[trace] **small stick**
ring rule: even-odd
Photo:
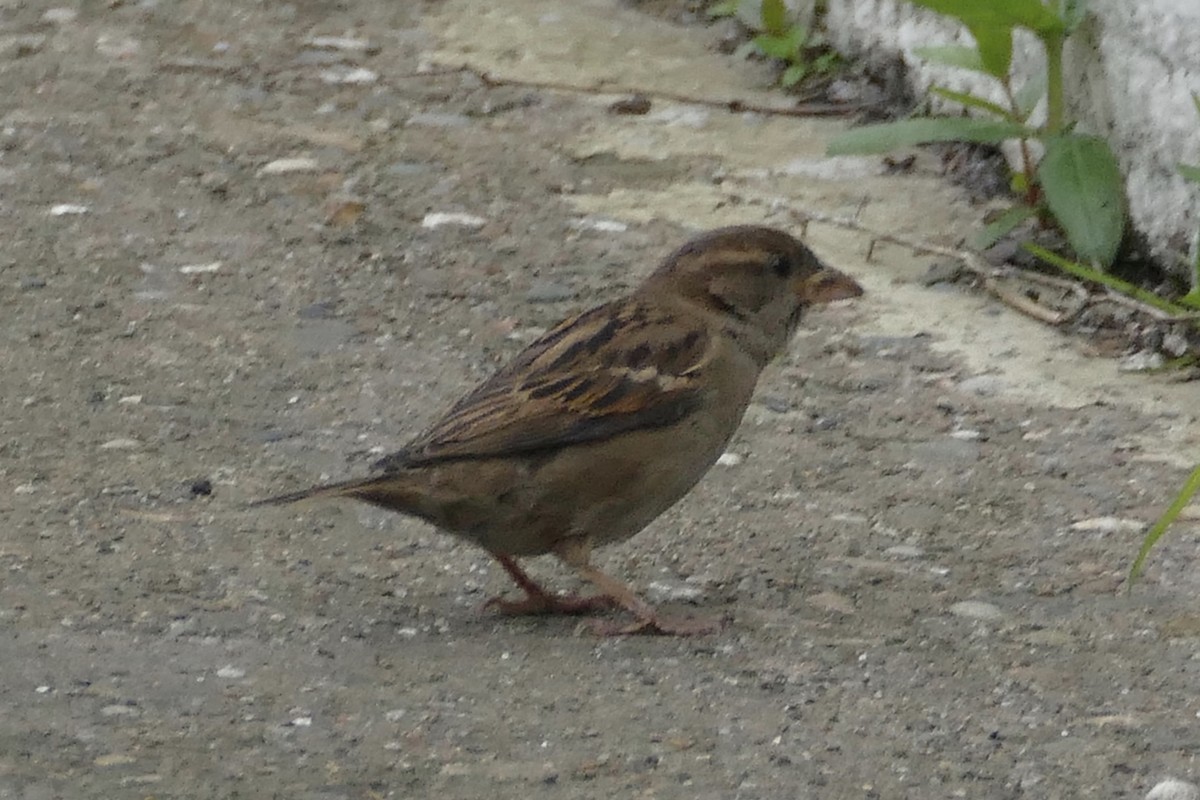
[[[801,103],[788,107],[769,106],[748,102],[737,98],[725,99],[701,97],[665,91],[615,86],[590,86],[554,81],[546,81],[498,77],[486,71],[464,65],[458,68],[430,74],[444,74],[448,72],[461,71],[473,74],[489,87],[507,86],[598,95],[639,95],[668,101],[723,109],[732,113],[750,112],[766,115],[802,117],[847,115],[868,108],[867,104]]]

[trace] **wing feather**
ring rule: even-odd
[[[404,449],[379,461],[375,468],[389,470],[452,460],[490,458],[557,449],[570,444],[600,440],[638,429],[662,427],[682,419],[698,408],[705,396],[696,378],[709,356],[710,338],[701,327],[684,324],[675,314],[627,300],[604,305],[563,321],[538,339],[501,370],[456,403],[446,415]]]

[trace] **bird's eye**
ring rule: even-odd
[[[790,263],[786,256],[779,254],[771,255],[768,261],[768,265],[775,274],[780,277],[787,277],[790,272]]]

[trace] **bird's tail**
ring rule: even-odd
[[[335,498],[346,497],[354,492],[354,487],[362,484],[363,480],[354,480],[335,483],[325,483],[295,492],[289,492],[285,494],[276,494],[274,498],[264,498],[260,500],[255,500],[250,505],[251,509],[260,506],[280,506],[314,498]]]
[[[315,486],[307,489],[258,500],[249,504],[250,508],[274,505],[285,505],[304,500],[348,497],[394,510],[419,516],[427,516],[428,512],[424,509],[423,496],[419,481],[414,481],[411,474],[402,471],[382,474],[377,476]]]
[[[389,476],[380,475],[333,483],[325,483],[285,494],[278,494],[273,498],[265,498],[261,500],[255,500],[250,505],[251,509],[258,506],[280,506],[305,500],[325,498],[362,498],[366,494],[370,494],[373,488],[378,488],[380,483],[389,482]],[[390,476],[390,481],[395,481],[395,476]]]

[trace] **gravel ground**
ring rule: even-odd
[[[659,602],[728,617],[722,633],[693,639],[589,637],[570,619],[501,620],[478,605],[509,586],[487,557],[414,521],[348,504],[246,510],[246,501],[328,477],[358,475],[376,454],[399,446],[450,401],[561,316],[630,287],[690,232],[666,218],[602,220],[579,213],[571,198],[708,180],[715,165],[705,156],[640,162],[569,154],[562,141],[613,119],[594,97],[515,86],[490,87],[470,73],[420,74],[440,35],[425,14],[469,16],[470,3],[191,2],[0,6],[0,175],[1,388],[0,798],[384,797],[941,798],[1141,797],[1167,774],[1192,781],[1200,738],[1195,517],[1175,530],[1132,596],[1118,590],[1142,530],[1170,498],[1188,463],[1147,445],[1194,423],[1194,407],[1145,410],[1095,397],[1069,407],[1014,393],[943,346],[953,330],[899,335],[878,325],[891,296],[880,263],[837,263],[875,286],[875,298],[814,313],[788,356],[769,371],[726,460],[686,499],[632,541],[603,552],[602,563]],[[1011,313],[953,287],[917,290],[948,308],[969,301],[999,322]],[[534,561],[533,573],[564,589],[573,583],[554,562]],[[887,177],[910,205],[912,177]],[[885,314],[934,324],[893,302]]]

